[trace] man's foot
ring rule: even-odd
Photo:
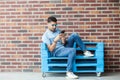
[[[78,76],[76,75],[72,72],[67,72],[66,75],[67,77],[66,78],[78,79]]]
[[[85,51],[84,54],[86,57],[90,57],[95,56],[89,51]]]

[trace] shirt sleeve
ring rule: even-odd
[[[42,37],[42,41],[48,45],[50,45],[50,41],[46,34],[45,33]]]

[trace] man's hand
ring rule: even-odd
[[[61,39],[63,44],[65,44],[66,38],[66,34],[65,33],[61,33],[57,36],[56,36],[52,44],[50,45],[48,45],[48,49],[51,51],[53,51],[56,46],[57,41]]]
[[[62,37],[60,33],[59,35],[55,37],[54,42],[56,42],[61,39],[61,38]]]
[[[66,38],[66,34],[64,33],[60,33],[54,40],[54,42],[56,42],[61,39],[63,44],[65,43]]]
[[[65,44],[66,40],[66,34],[65,33],[61,33],[61,39],[63,44]]]

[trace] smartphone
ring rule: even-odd
[[[65,30],[63,30],[59,33],[65,33]]]

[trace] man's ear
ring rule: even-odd
[[[47,23],[47,27],[51,26],[49,25],[51,24]]]

